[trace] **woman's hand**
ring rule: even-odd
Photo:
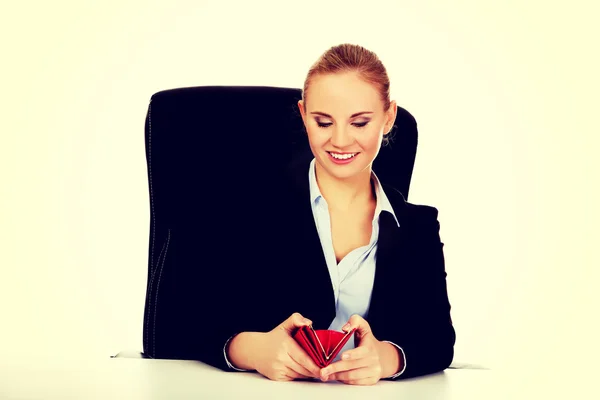
[[[382,342],[376,339],[371,330],[370,326],[365,319],[358,315],[353,315],[348,322],[342,329],[346,331],[356,328],[355,337],[358,344],[355,349],[348,350],[342,353],[342,359],[329,365],[325,368],[321,369],[321,378],[323,381],[332,380],[337,380],[347,384],[358,385],[373,385],[383,378],[395,374],[399,369],[400,358],[398,352],[394,346],[386,342]]]
[[[295,313],[268,333],[248,333],[252,336],[241,334],[232,340],[231,346],[235,346],[235,348],[230,347],[230,353],[243,353],[242,359],[246,359],[250,367],[269,379],[279,381],[290,381],[295,379],[319,377],[320,369],[291,336],[296,327],[313,324],[310,320],[306,319],[299,313]],[[239,337],[238,341],[234,342]]]

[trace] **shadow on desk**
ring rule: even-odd
[[[460,362],[453,362],[447,369],[471,369],[490,370],[487,367],[475,364]],[[122,351],[110,357],[112,358],[150,358],[152,357],[146,356],[143,352],[135,351]]]

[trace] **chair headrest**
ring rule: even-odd
[[[301,89],[261,86],[201,86],[166,90],[155,93],[152,97],[147,113],[145,130],[148,171],[155,198],[155,208],[165,204],[167,195],[183,197],[195,194],[206,185],[221,182],[243,185],[257,176],[257,171],[282,170],[296,157],[312,157],[297,102],[301,99]],[[397,115],[389,144],[382,147],[372,167],[382,182],[397,189],[407,198],[417,148],[417,130],[416,121],[408,111],[398,106]]]

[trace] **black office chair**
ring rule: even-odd
[[[169,236],[170,227],[190,218],[190,213],[198,212],[195,204],[208,194],[207,189],[211,183],[225,182],[234,185],[247,187],[251,190],[253,171],[248,171],[247,160],[251,157],[254,169],[277,171],[286,167],[292,159],[312,158],[301,116],[297,104],[301,97],[301,89],[259,86],[206,86],[172,89],[159,92],[152,96],[146,118],[145,132],[150,201],[150,228],[147,287],[143,333],[143,357],[154,358],[156,350],[155,337],[162,334],[160,300],[171,288],[159,286],[164,272],[160,267]],[[417,125],[412,115],[399,106],[388,145],[382,147],[373,167],[381,182],[397,188],[407,200],[417,147]],[[136,353],[128,352],[117,355],[126,357]],[[248,197],[254,194],[249,190]]]

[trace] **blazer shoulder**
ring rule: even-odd
[[[407,201],[403,194],[398,190],[392,186],[386,184],[382,184],[385,192],[398,218],[416,220],[421,223],[425,223],[429,221],[435,223],[437,220],[439,212],[437,208],[433,206],[413,203]]]
[[[429,221],[437,221],[438,216],[439,212],[437,208],[433,206],[420,204],[408,203],[408,201],[406,205],[416,217]]]

